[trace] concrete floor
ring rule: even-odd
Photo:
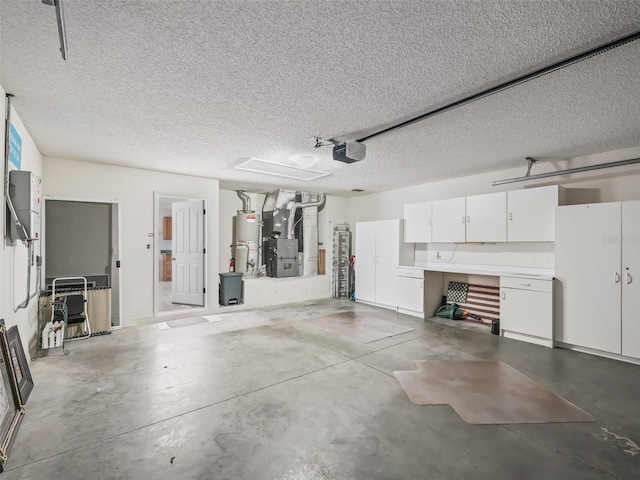
[[[153,324],[127,328],[110,335],[69,344],[71,355],[42,357],[31,364],[35,387],[1,480],[26,479],[172,479],[280,479],[284,480],[349,479],[492,479],[640,479],[640,433],[640,366],[558,349],[553,350],[490,335],[486,327],[443,320],[422,320],[347,301],[328,300],[268,309],[222,314],[224,321],[162,331]],[[495,359],[507,363],[597,417],[597,423],[479,426],[465,424],[449,406],[417,406],[410,403],[391,372],[411,369],[415,359]],[[303,319],[352,309],[412,327],[417,330],[366,345],[325,331]]]

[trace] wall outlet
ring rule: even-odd
[[[442,258],[441,254],[442,253],[438,251],[437,254],[437,259],[441,259]]]

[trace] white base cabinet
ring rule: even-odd
[[[424,318],[424,271],[421,269],[398,268],[397,271],[396,285],[397,289],[396,294],[396,305],[401,312],[412,314]]]
[[[554,346],[553,307],[553,280],[534,279],[527,277],[501,277],[500,282],[501,291],[500,308],[500,329],[504,337],[516,339],[550,347]]]
[[[556,341],[564,344],[629,357],[640,358],[640,282],[636,280],[636,273],[640,273],[640,201],[567,206],[558,208],[556,214],[556,238],[555,271],[560,287],[556,305]]]

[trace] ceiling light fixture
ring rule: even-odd
[[[241,170],[277,176],[292,179],[306,181],[315,180],[322,177],[330,175],[330,172],[326,172],[304,168],[297,167],[255,158],[250,158],[234,168]]]
[[[43,4],[55,7],[57,20],[58,29],[60,44],[60,50],[63,60],[67,61],[68,53],[67,42],[63,6],[63,0],[42,0]]]

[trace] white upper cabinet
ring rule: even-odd
[[[555,241],[555,207],[563,204],[563,189],[555,184],[551,186],[511,191],[507,192],[508,230],[507,242]]]
[[[507,197],[506,192],[493,193],[466,197],[466,242],[507,242]]]
[[[432,202],[424,202],[420,203],[404,204],[404,243],[428,243],[432,241]]]
[[[466,216],[465,197],[461,197],[443,200],[439,200],[432,202],[432,242],[439,243],[444,243],[465,242],[466,238]]]
[[[504,192],[500,192],[404,205],[405,228],[404,233],[404,243],[503,242],[555,242],[555,208],[564,204],[564,189],[556,185]]]

